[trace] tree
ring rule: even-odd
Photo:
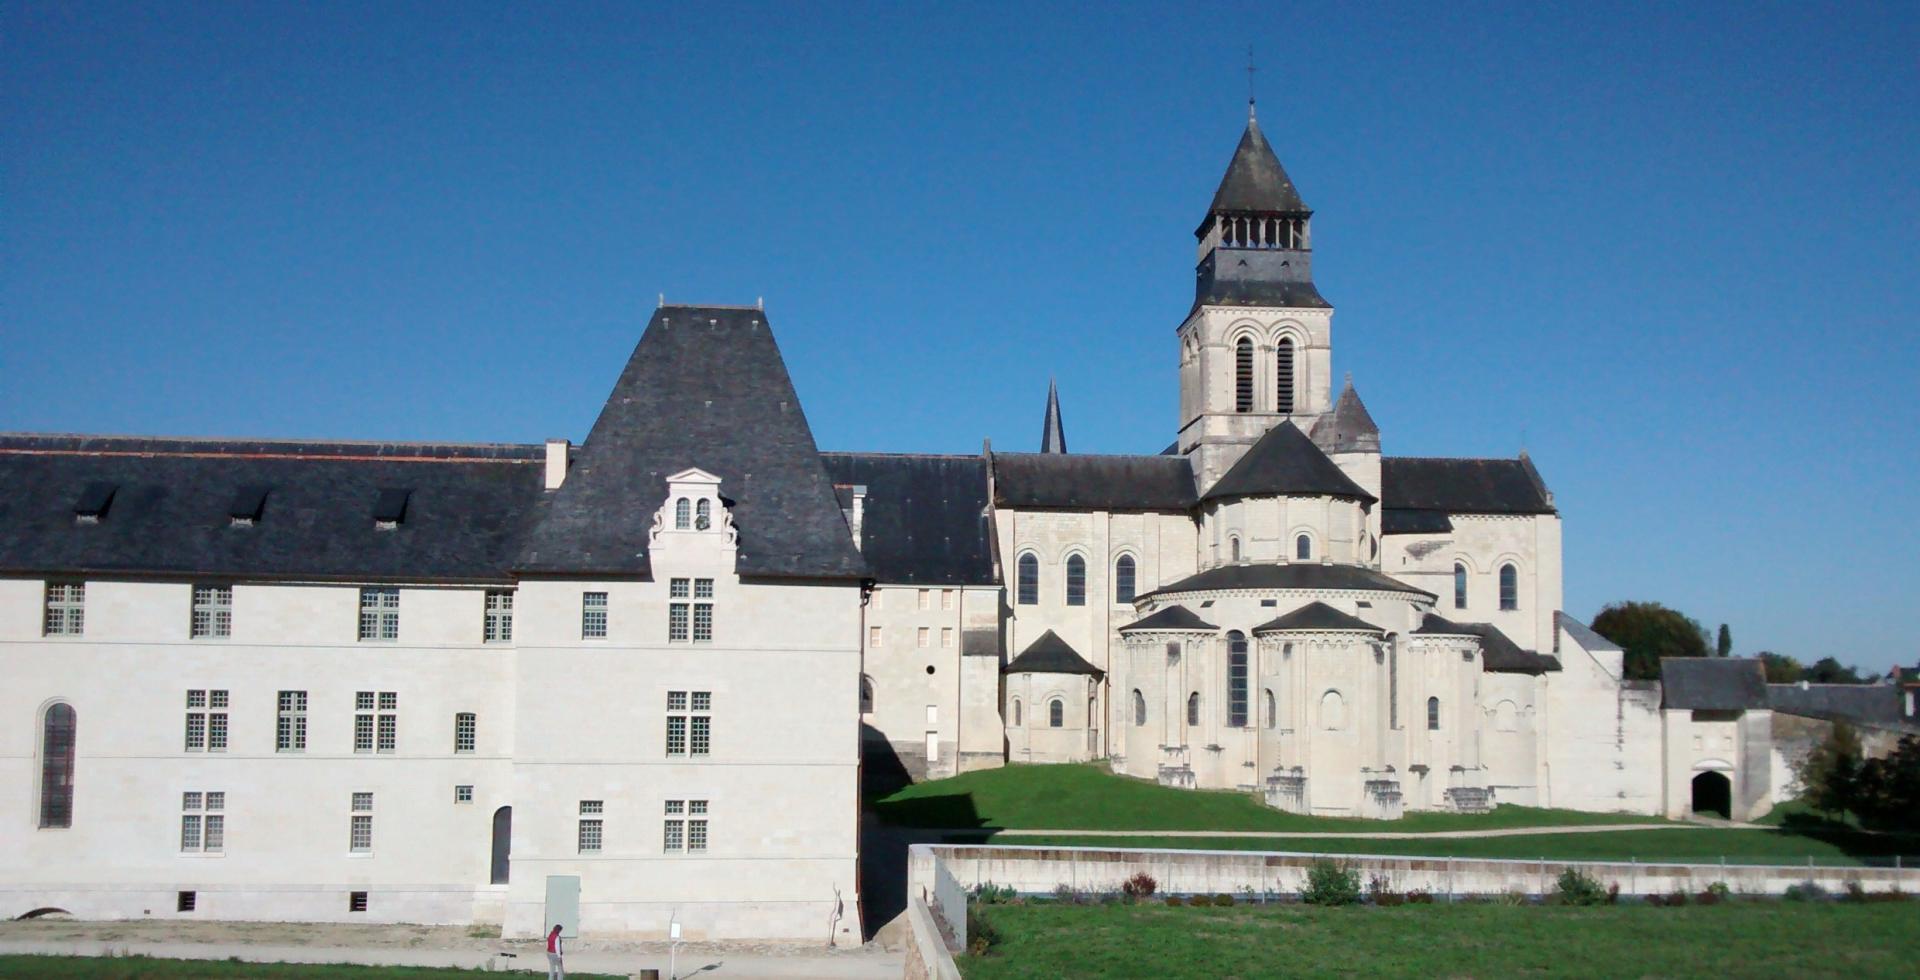
[[[1862,752],[1859,737],[1852,727],[1842,722],[1835,722],[1825,739],[1800,762],[1797,772],[1802,788],[1802,799],[1829,816],[1842,815],[1854,808]]]
[[[1840,664],[1835,658],[1828,656],[1820,659],[1805,669],[1801,678],[1811,683],[1836,684],[1858,684],[1869,683],[1868,679],[1862,677],[1855,668]]]
[[[1730,657],[1732,650],[1732,641],[1729,626],[1724,623],[1719,626],[1716,647],[1716,657],[1725,658]]]
[[[1592,620],[1591,629],[1618,645],[1625,651],[1624,663],[1626,676],[1631,679],[1650,680],[1659,678],[1659,660],[1665,657],[1702,657],[1708,654],[1707,633],[1698,622],[1657,602],[1624,601],[1608,605]]]
[[[1767,682],[1773,684],[1790,684],[1801,680],[1804,668],[1796,659],[1788,655],[1763,650],[1758,656],[1764,667]]]
[[[1920,739],[1907,735],[1887,757],[1863,761],[1856,781],[1855,806],[1864,823],[1881,829],[1911,832],[1920,829]]]

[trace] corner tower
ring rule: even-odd
[[[1311,209],[1307,207],[1261,130],[1250,102],[1248,123],[1206,215],[1195,232],[1198,243],[1195,303],[1179,330],[1181,394],[1178,450],[1190,458],[1203,494],[1265,432],[1285,419],[1307,432],[1330,407],[1330,327],[1333,308],[1316,290],[1311,277]]]

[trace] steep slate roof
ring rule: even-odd
[[[1623,651],[1619,645],[1605,638],[1577,619],[1561,611],[1556,611],[1554,615],[1555,624],[1572,638],[1584,649],[1590,652],[1601,651]]]
[[[1382,520],[1382,535],[1448,533],[1453,530],[1452,521],[1445,512],[1383,508],[1381,512]]]
[[[516,566],[531,573],[637,575],[649,572],[646,544],[652,516],[667,497],[666,476],[692,466],[716,474],[739,535],[737,569],[745,576],[851,578],[865,573],[764,312],[752,308],[667,306],[656,311],[581,448],[562,488],[545,496]]]
[[[1382,634],[1384,630],[1355,616],[1346,613],[1320,601],[1315,601],[1254,628],[1252,633],[1349,631]]]
[[[1289,494],[1334,496],[1373,502],[1375,498],[1351,479],[1311,440],[1289,421],[1283,421],[1267,431],[1204,495],[1202,499]]]
[[[1340,564],[1297,563],[1293,564],[1236,564],[1219,566],[1162,586],[1148,596],[1188,592],[1247,589],[1300,590],[1318,589],[1398,592],[1433,597],[1431,593],[1409,586],[1372,569]]]
[[[1318,420],[1313,427],[1310,439],[1327,453],[1346,451],[1378,451],[1380,447],[1380,431],[1362,402],[1349,377],[1332,411]]]
[[[1173,605],[1157,611],[1130,624],[1120,627],[1118,631],[1123,633],[1133,631],[1216,631],[1219,627],[1206,622],[1190,610],[1181,605]]]
[[[1776,712],[1831,721],[1838,721],[1906,732],[1920,732],[1920,720],[1904,716],[1904,691],[1897,684],[1806,684],[1770,684],[1766,687],[1768,704]]]
[[[1382,457],[1382,506],[1387,509],[1435,511],[1454,514],[1548,514],[1556,512],[1545,486],[1529,459],[1523,455],[1516,459],[1481,459]]]
[[[1178,456],[992,453],[992,460],[996,505],[1006,507],[1061,508],[1113,510],[1184,511],[1196,503],[1191,466],[1186,458]]]
[[[1219,184],[1209,209],[1214,212],[1251,212],[1310,213],[1250,111],[1248,123],[1227,170]]]
[[[1475,636],[1479,638],[1483,656],[1483,670],[1489,672],[1538,674],[1562,669],[1557,658],[1521,648],[1494,625],[1482,623],[1460,623],[1451,621],[1432,613],[1427,613],[1420,627],[1412,631],[1413,635]]]
[[[827,452],[820,455],[837,490],[844,494],[854,484],[867,487],[862,520],[861,553],[874,579],[891,584],[987,585],[995,583],[988,519],[986,460],[980,456],[906,455]]]
[[[1050,380],[1047,402],[1043,422],[1043,433],[1040,449],[1042,453],[1064,454],[1068,451],[1064,431],[1056,384]]]
[[[1685,657],[1681,658],[1662,658],[1660,664],[1664,708],[1702,710],[1738,710],[1763,709],[1769,707],[1769,692],[1762,663],[1758,659],[1738,658]]]
[[[542,492],[544,446],[427,444],[23,435],[0,435],[0,571],[31,574],[52,573],[315,579],[505,581],[529,514]],[[81,494],[93,483],[114,489],[98,524],[80,524],[74,513]],[[402,520],[389,531],[375,528],[374,509],[383,496],[403,503]],[[234,526],[239,511],[257,518],[252,526]]]
[[[1003,674],[1039,673],[1079,674],[1103,676],[1105,672],[1091,664],[1053,631],[1048,630],[1002,669]]]

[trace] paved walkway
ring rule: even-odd
[[[968,829],[930,830],[922,833],[955,836],[991,834],[995,838],[1030,837],[1135,838],[1142,837],[1175,838],[1310,839],[1363,839],[1386,840],[1480,838],[1599,833],[1622,831],[1669,830],[1696,830],[1706,828],[1704,824],[1664,822],[1530,827],[1448,831],[1406,832],[1199,830],[1123,830],[974,828]],[[1717,822],[1714,827],[1741,829],[1771,829],[1760,825]]]

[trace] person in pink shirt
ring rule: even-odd
[[[555,924],[546,937],[546,948],[548,964],[548,980],[565,980],[564,955],[561,924]]]

